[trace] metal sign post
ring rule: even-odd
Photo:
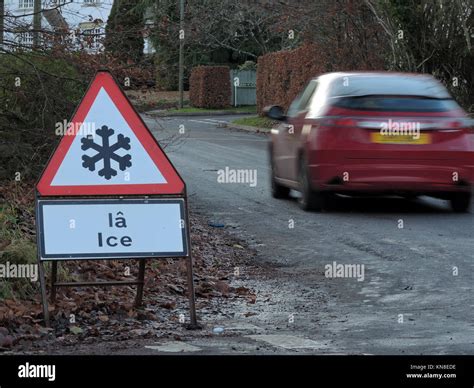
[[[79,254],[68,252],[50,252],[57,247],[48,247],[48,234],[52,232],[47,230],[49,221],[45,222],[44,206],[66,206],[73,203],[83,211],[80,205],[101,205],[116,202],[130,205],[144,203],[160,204],[169,202],[176,203],[177,198],[166,199],[162,198],[132,199],[119,200],[87,199],[71,200],[70,198],[61,200],[55,199],[53,200],[36,197],[38,220],[37,227],[38,259],[39,273],[44,317],[46,326],[50,326],[49,308],[47,295],[44,263],[51,260],[51,287],[50,300],[54,304],[58,287],[122,286],[137,285],[137,291],[135,301],[135,307],[141,306],[143,298],[146,260],[173,254],[172,252],[142,252],[115,254],[113,258],[124,258],[122,254],[128,254],[127,258],[137,258],[139,266],[138,273],[136,280],[124,281],[74,282],[64,282],[58,281],[58,266],[60,261],[71,260],[96,259],[108,259],[112,258],[109,253],[91,252]],[[180,223],[181,232],[185,246],[185,255],[175,257],[186,260],[187,280],[187,285],[190,313],[190,328],[198,328],[195,304],[194,279],[190,241],[190,227],[187,209],[187,201],[181,197],[183,219],[176,220]],[[74,247],[74,236],[76,229],[59,237],[69,247]],[[68,213],[66,209],[61,209],[60,216],[64,219],[68,219],[72,213]],[[143,258],[137,257],[141,255],[148,256]],[[128,244],[128,239],[122,241]],[[86,245],[82,239],[81,245]],[[114,238],[112,244],[116,243]],[[50,238],[59,236],[54,235]]]
[[[156,140],[110,73],[101,71],[95,76],[37,184],[36,205],[38,260],[43,310],[46,326],[50,324],[46,286],[44,262],[51,261],[51,300],[55,302],[57,287],[137,285],[135,307],[142,304],[144,287],[146,259],[173,258],[186,260],[191,328],[198,328],[195,306],[194,281],[186,190],[184,182]],[[137,259],[139,265],[137,278],[129,281],[74,282],[58,282],[58,261],[73,260],[94,260],[98,259]]]

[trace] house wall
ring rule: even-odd
[[[44,10],[51,10],[57,9],[59,15],[54,15],[56,20],[63,18],[67,24],[69,31],[80,33],[73,35],[73,39],[78,48],[92,53],[99,52],[104,48],[100,41],[105,35],[105,28],[114,0],[42,0],[42,6]],[[26,31],[31,29],[33,22],[34,0],[5,0],[5,30],[4,39],[6,43],[5,48],[9,47],[8,42],[16,42],[24,46],[29,46],[32,42],[32,33],[18,32],[11,31]],[[42,29],[51,30],[55,30],[55,26],[51,24],[43,13],[42,18]],[[144,53],[150,53],[155,52],[146,38]],[[90,38],[82,34],[91,35]]]

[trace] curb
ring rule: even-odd
[[[242,125],[230,123],[226,123],[225,127],[231,129],[235,129],[256,133],[269,134],[271,130],[272,129],[250,126]]]
[[[151,110],[153,111],[143,112],[143,113],[150,116],[161,117],[183,117],[190,116],[188,117],[199,116],[214,116],[235,115],[255,115],[255,112],[241,111],[226,111],[204,112],[173,112],[169,113],[165,111],[159,112],[161,111],[155,111]]]

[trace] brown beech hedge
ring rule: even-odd
[[[306,83],[312,78],[322,73],[329,71],[330,67],[327,60],[314,44],[307,44],[296,49],[289,51],[280,51],[263,55],[258,58],[257,72],[257,110],[261,114],[263,108],[268,105],[280,105],[286,110],[292,101],[298,94]]]
[[[340,71],[383,69],[383,63],[374,55],[370,58],[357,58],[357,61],[353,60],[354,55],[348,51],[344,52],[337,50],[321,49],[317,44],[307,43],[302,46],[293,50],[273,52],[259,57],[257,67],[257,109],[260,115],[264,107],[268,105],[280,105],[286,110],[292,101],[310,79],[326,72]]]
[[[230,70],[228,66],[199,66],[192,69],[190,77],[190,88],[189,93],[191,106],[199,108],[224,108],[230,106],[231,99]]]

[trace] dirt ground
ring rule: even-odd
[[[213,323],[224,317],[241,312],[245,313],[247,306],[255,306],[257,298],[256,290],[251,287],[254,278],[263,276],[271,268],[257,267],[251,264],[256,251],[231,236],[221,228],[209,225],[203,216],[191,215],[191,224],[195,278],[196,304],[201,330],[188,330],[189,314],[184,262],[173,260],[151,260],[147,263],[144,302],[142,308],[134,308],[135,287],[109,287],[67,288],[59,289],[56,303],[50,306],[52,328],[43,328],[39,295],[32,301],[5,300],[0,302],[0,354],[110,354],[120,351],[133,352],[133,348],[141,348],[143,343],[149,343],[153,340],[179,340],[185,337],[204,338],[212,331]],[[65,264],[68,270],[65,276],[68,280],[123,280],[136,275],[136,264],[124,259],[123,261],[72,261]]]

